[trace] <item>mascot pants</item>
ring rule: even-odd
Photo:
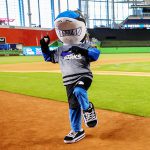
[[[72,130],[76,132],[81,130],[82,118],[82,110],[87,110],[89,107],[89,102],[88,98],[87,91],[90,86],[92,82],[93,81],[89,78],[87,77],[83,77],[81,78],[75,83],[67,85],[66,88],[68,100],[69,106],[69,113],[70,123]]]

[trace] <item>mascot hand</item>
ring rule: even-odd
[[[44,36],[40,41],[41,48],[42,52],[45,52],[46,54],[47,50],[49,50],[48,46],[50,42],[50,38],[47,34],[47,36]]]
[[[71,51],[75,54],[80,54],[84,56],[87,56],[88,54],[88,50],[77,46],[72,46],[69,50]]]

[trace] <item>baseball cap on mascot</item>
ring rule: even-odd
[[[77,11],[74,11],[68,10],[59,14],[56,18],[54,23],[55,27],[55,30],[58,37],[60,41],[67,45],[80,44],[81,42],[84,38],[86,34],[86,27],[85,20],[82,15],[82,14]]]

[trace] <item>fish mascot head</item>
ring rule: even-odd
[[[86,27],[85,20],[82,15],[82,14],[77,11],[74,11],[68,10],[59,14],[56,18],[54,23],[55,25],[55,30],[58,37],[60,41],[67,45],[80,44],[82,40],[86,37]]]

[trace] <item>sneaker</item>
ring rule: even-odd
[[[74,143],[78,141],[79,141],[85,137],[85,133],[83,129],[79,130],[81,131],[75,132],[71,130],[69,134],[66,136],[65,135],[64,142],[65,143],[69,144]]]
[[[83,110],[83,116],[85,124],[87,127],[95,127],[96,126],[98,121],[97,120],[96,112],[95,111],[94,106],[90,101],[90,106],[87,110]]]

